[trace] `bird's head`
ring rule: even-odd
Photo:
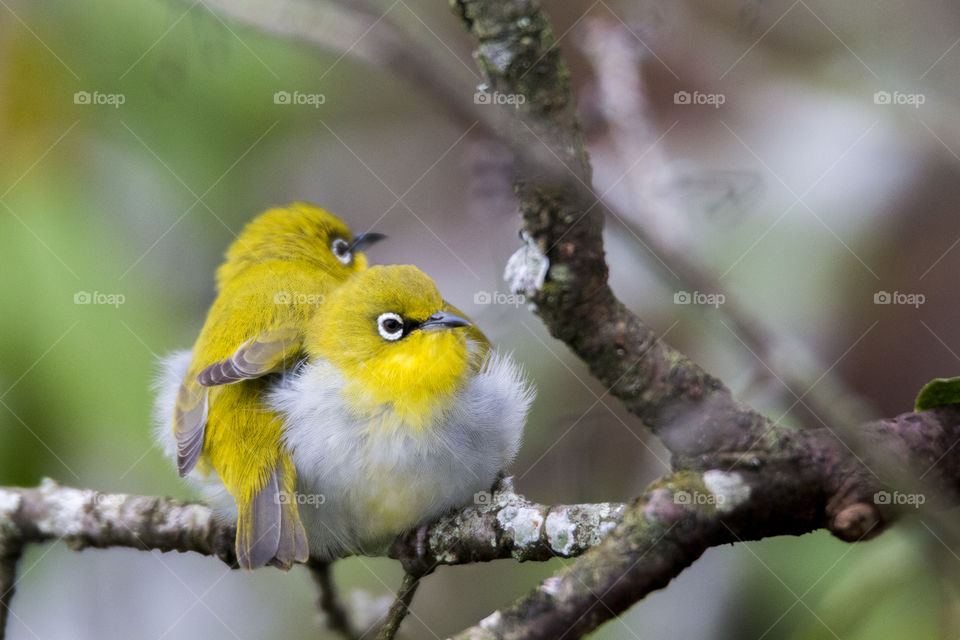
[[[251,266],[268,264],[272,262],[300,262],[322,270],[339,282],[367,267],[367,261],[361,250],[386,237],[379,233],[369,232],[354,235],[341,220],[321,207],[305,202],[294,202],[288,206],[269,209],[249,222],[227,251],[226,260],[217,272],[217,280],[221,286]]]
[[[307,338],[307,350],[310,356],[326,359],[343,375],[345,382],[344,394],[353,410],[372,413],[387,407],[399,422],[417,430],[423,429],[437,411],[443,410],[469,374],[471,360],[465,328],[472,325],[467,319],[451,312],[432,280],[415,266],[373,266],[353,276],[329,295],[311,324]]]

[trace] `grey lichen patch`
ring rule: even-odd
[[[569,518],[566,509],[559,509],[548,514],[545,525],[545,529],[548,541],[552,549],[557,553],[567,556],[574,547],[576,526]]]
[[[479,626],[486,629],[495,628],[499,627],[502,616],[498,609],[485,618],[481,620]]]
[[[12,516],[20,507],[22,500],[21,494],[15,492],[0,490],[0,525],[9,520]]]
[[[621,521],[626,510],[626,505],[619,503],[602,503],[597,505],[589,513],[585,514],[581,525],[586,535],[581,534],[578,546],[582,551],[599,544],[614,527]]]
[[[40,485],[40,493],[44,496],[47,507],[43,513],[37,518],[36,523],[38,529],[45,534],[67,537],[76,536],[82,533],[85,520],[83,516],[86,506],[90,501],[94,493],[90,490],[81,490],[62,487],[49,478],[45,478]]]
[[[15,535],[16,526],[13,520],[14,514],[18,511],[22,502],[22,496],[16,492],[0,490],[0,550],[4,547],[3,538],[6,535]]]
[[[48,497],[55,492],[60,489],[61,485],[54,480],[48,477],[43,477],[39,486],[39,491],[46,497]]]
[[[603,539],[622,519],[626,509],[626,505],[615,503],[601,503],[594,505],[581,505],[573,507],[557,507],[548,514],[545,525],[545,530],[549,544],[554,552],[566,556],[573,556],[599,544]]]
[[[437,562],[448,562],[456,556],[453,550],[459,537],[459,532],[463,531],[469,526],[469,522],[478,515],[475,508],[469,508],[453,517],[452,527],[435,527],[431,529],[428,543],[431,550],[441,550],[434,553],[434,557]],[[493,540],[494,547],[497,541]]]
[[[741,475],[735,472],[730,473],[717,470],[710,470],[703,473],[703,481],[705,486],[716,498],[716,507],[719,512],[729,512],[749,500],[751,491],[750,486],[745,483]]]
[[[517,507],[509,506],[500,510],[497,516],[497,520],[503,530],[509,533],[514,541],[515,553],[522,554],[524,547],[538,542],[540,537],[544,521],[541,513],[538,509],[527,507]]]
[[[535,296],[542,289],[550,264],[549,258],[542,254],[536,242],[525,230],[521,235],[524,245],[511,256],[506,265],[503,277],[512,292],[530,297]]]
[[[155,512],[153,526],[157,534],[166,535],[185,531],[200,534],[205,534],[212,524],[212,512],[210,508],[204,505],[192,504],[190,505],[183,505],[178,508]]]
[[[477,52],[479,57],[490,69],[502,74],[506,72],[517,55],[510,47],[508,42],[501,42],[493,41],[479,45]]]
[[[604,537],[617,526],[618,523],[614,521],[604,521],[599,524],[598,530],[603,538]]]

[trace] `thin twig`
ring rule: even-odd
[[[399,630],[401,623],[408,613],[410,605],[420,583],[420,575],[405,571],[402,583],[397,593],[396,598],[391,606],[386,619],[377,636],[376,640],[393,640]]]

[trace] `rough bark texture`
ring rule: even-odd
[[[901,515],[903,509],[874,498],[879,492],[895,490],[889,485],[880,483],[869,468],[890,469],[919,477],[946,451],[951,452],[935,466],[927,485],[911,488],[940,501],[939,508],[958,504],[960,458],[951,451],[960,438],[960,410],[954,408],[905,415],[864,425],[862,432],[874,441],[873,456],[860,464],[849,454],[839,453],[837,441],[827,432],[797,432],[800,437],[783,444],[779,454],[734,470],[680,471],[655,483],[626,509],[623,521],[598,545],[569,567],[543,582],[535,591],[460,634],[459,638],[537,638],[580,637],[668,582],[696,560],[709,547],[778,535],[798,535],[826,527],[845,540],[853,542],[873,537]],[[899,459],[897,468],[889,463]]]
[[[23,545],[62,540],[72,549],[123,547],[145,550],[193,552],[218,558],[235,569],[234,527],[215,518],[208,506],[161,497],[103,493],[63,486],[47,478],[36,488],[3,487],[0,491],[0,557],[18,558]],[[388,553],[417,576],[439,565],[462,564],[510,557],[523,561],[576,556],[593,546],[622,518],[626,505],[611,503],[547,506],[530,503],[514,493],[510,478],[501,482],[490,503],[444,517],[428,528],[422,542],[415,533],[397,540]],[[319,577],[326,569],[313,566]]]
[[[216,520],[207,506],[158,497],[100,493],[95,491],[62,486],[47,478],[37,488],[0,488],[0,541],[5,546],[48,542],[62,539],[72,549],[126,547],[143,550],[194,552],[219,558],[229,565],[236,566],[233,528]]]

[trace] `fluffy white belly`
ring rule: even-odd
[[[431,425],[419,432],[396,421],[388,408],[376,415],[352,413],[340,393],[344,381],[327,361],[313,362],[287,378],[269,395],[268,406],[283,414],[285,439],[297,470],[300,513],[310,540],[311,556],[332,557],[346,551],[375,552],[391,542],[397,534],[471,501],[475,492],[488,490],[501,470],[513,460],[518,449],[526,414],[533,395],[518,366],[506,357],[491,353],[482,369],[456,395],[449,409],[438,413]]]

